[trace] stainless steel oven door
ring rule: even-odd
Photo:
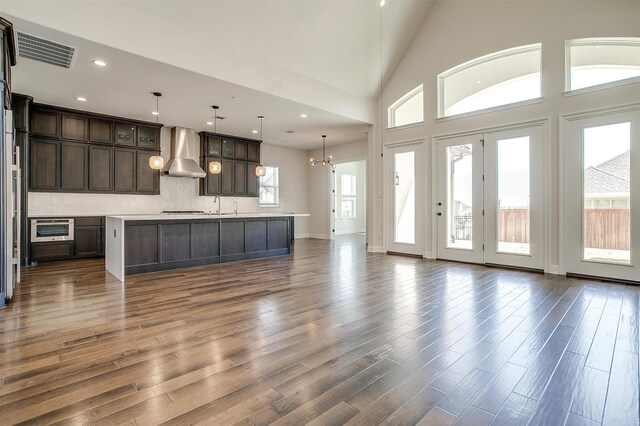
[[[31,242],[60,241],[69,241],[74,239],[74,219],[33,219],[31,222]]]

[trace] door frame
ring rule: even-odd
[[[335,198],[336,196],[334,192],[336,183],[335,178],[335,168],[330,168],[328,175],[328,223],[327,235],[329,240],[333,240],[335,236],[335,213],[333,210],[336,208],[335,203]],[[368,188],[369,184],[368,179],[368,159],[366,155],[365,157],[357,157],[342,159],[333,163],[336,165],[346,163],[362,161],[364,162],[365,176],[364,182],[365,188],[364,187],[365,205],[365,241],[368,241]]]
[[[567,230],[566,221],[567,214],[566,213],[567,204],[566,199],[566,172],[564,166],[567,157],[566,152],[569,143],[571,124],[572,122],[609,115],[636,111],[640,110],[640,102],[625,104],[610,107],[587,110],[559,115],[558,162],[559,176],[558,174],[559,208],[559,213],[558,234],[559,238],[558,253],[559,262],[558,269],[559,274],[566,275],[567,269],[566,246],[567,246],[566,235]]]
[[[428,226],[426,222],[428,210],[426,206],[426,200],[432,196],[425,197],[426,189],[425,180],[428,175],[424,170],[428,163],[426,160],[427,150],[427,141],[425,137],[401,141],[386,143],[383,144],[382,173],[382,192],[384,201],[382,218],[383,216],[382,236],[383,252],[386,253],[389,251],[388,243],[389,233],[394,231],[388,228],[389,219],[388,215],[392,206],[395,205],[395,200],[390,193],[386,180],[389,166],[385,155],[388,149],[410,146],[419,146],[422,152],[420,156],[416,156],[416,165],[423,165],[420,183],[416,180],[420,187],[416,187],[416,207],[420,202],[420,218],[416,218],[416,224],[421,225],[420,229],[416,228],[416,239],[421,239],[421,256],[428,259],[426,245],[427,239],[425,236]],[[419,170],[417,166],[415,170]]]
[[[553,166],[552,150],[550,149],[551,133],[551,116],[537,119],[508,124],[477,128],[458,132],[434,135],[431,139],[431,194],[437,194],[438,184],[437,141],[477,134],[517,130],[524,128],[538,126],[542,127],[541,153],[543,165],[543,195],[542,200],[544,239],[542,246],[544,263],[544,272],[558,274],[559,266],[551,263],[551,254],[554,246],[552,235],[553,226],[552,221],[553,216],[551,209],[553,197],[553,182],[552,178]],[[431,245],[433,249],[433,259],[437,258],[437,206],[435,200],[428,211],[431,215]]]

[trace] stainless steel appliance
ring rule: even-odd
[[[74,238],[74,219],[31,219],[31,242],[65,241],[72,241]]]

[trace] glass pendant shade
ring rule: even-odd
[[[266,167],[262,165],[257,165],[256,168],[255,172],[256,176],[261,177],[266,175]]]
[[[164,166],[164,158],[159,155],[154,155],[149,158],[149,165],[151,169],[156,170],[161,170]]]
[[[221,173],[222,169],[222,166],[220,162],[218,161],[211,161],[208,166],[208,170],[210,174],[217,174]]]

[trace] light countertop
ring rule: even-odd
[[[148,214],[126,215],[109,215],[108,218],[113,218],[128,221],[141,220],[171,220],[224,219],[247,218],[289,217],[308,217],[311,215],[307,213],[259,212],[240,212],[236,215],[235,213],[209,214]]]

